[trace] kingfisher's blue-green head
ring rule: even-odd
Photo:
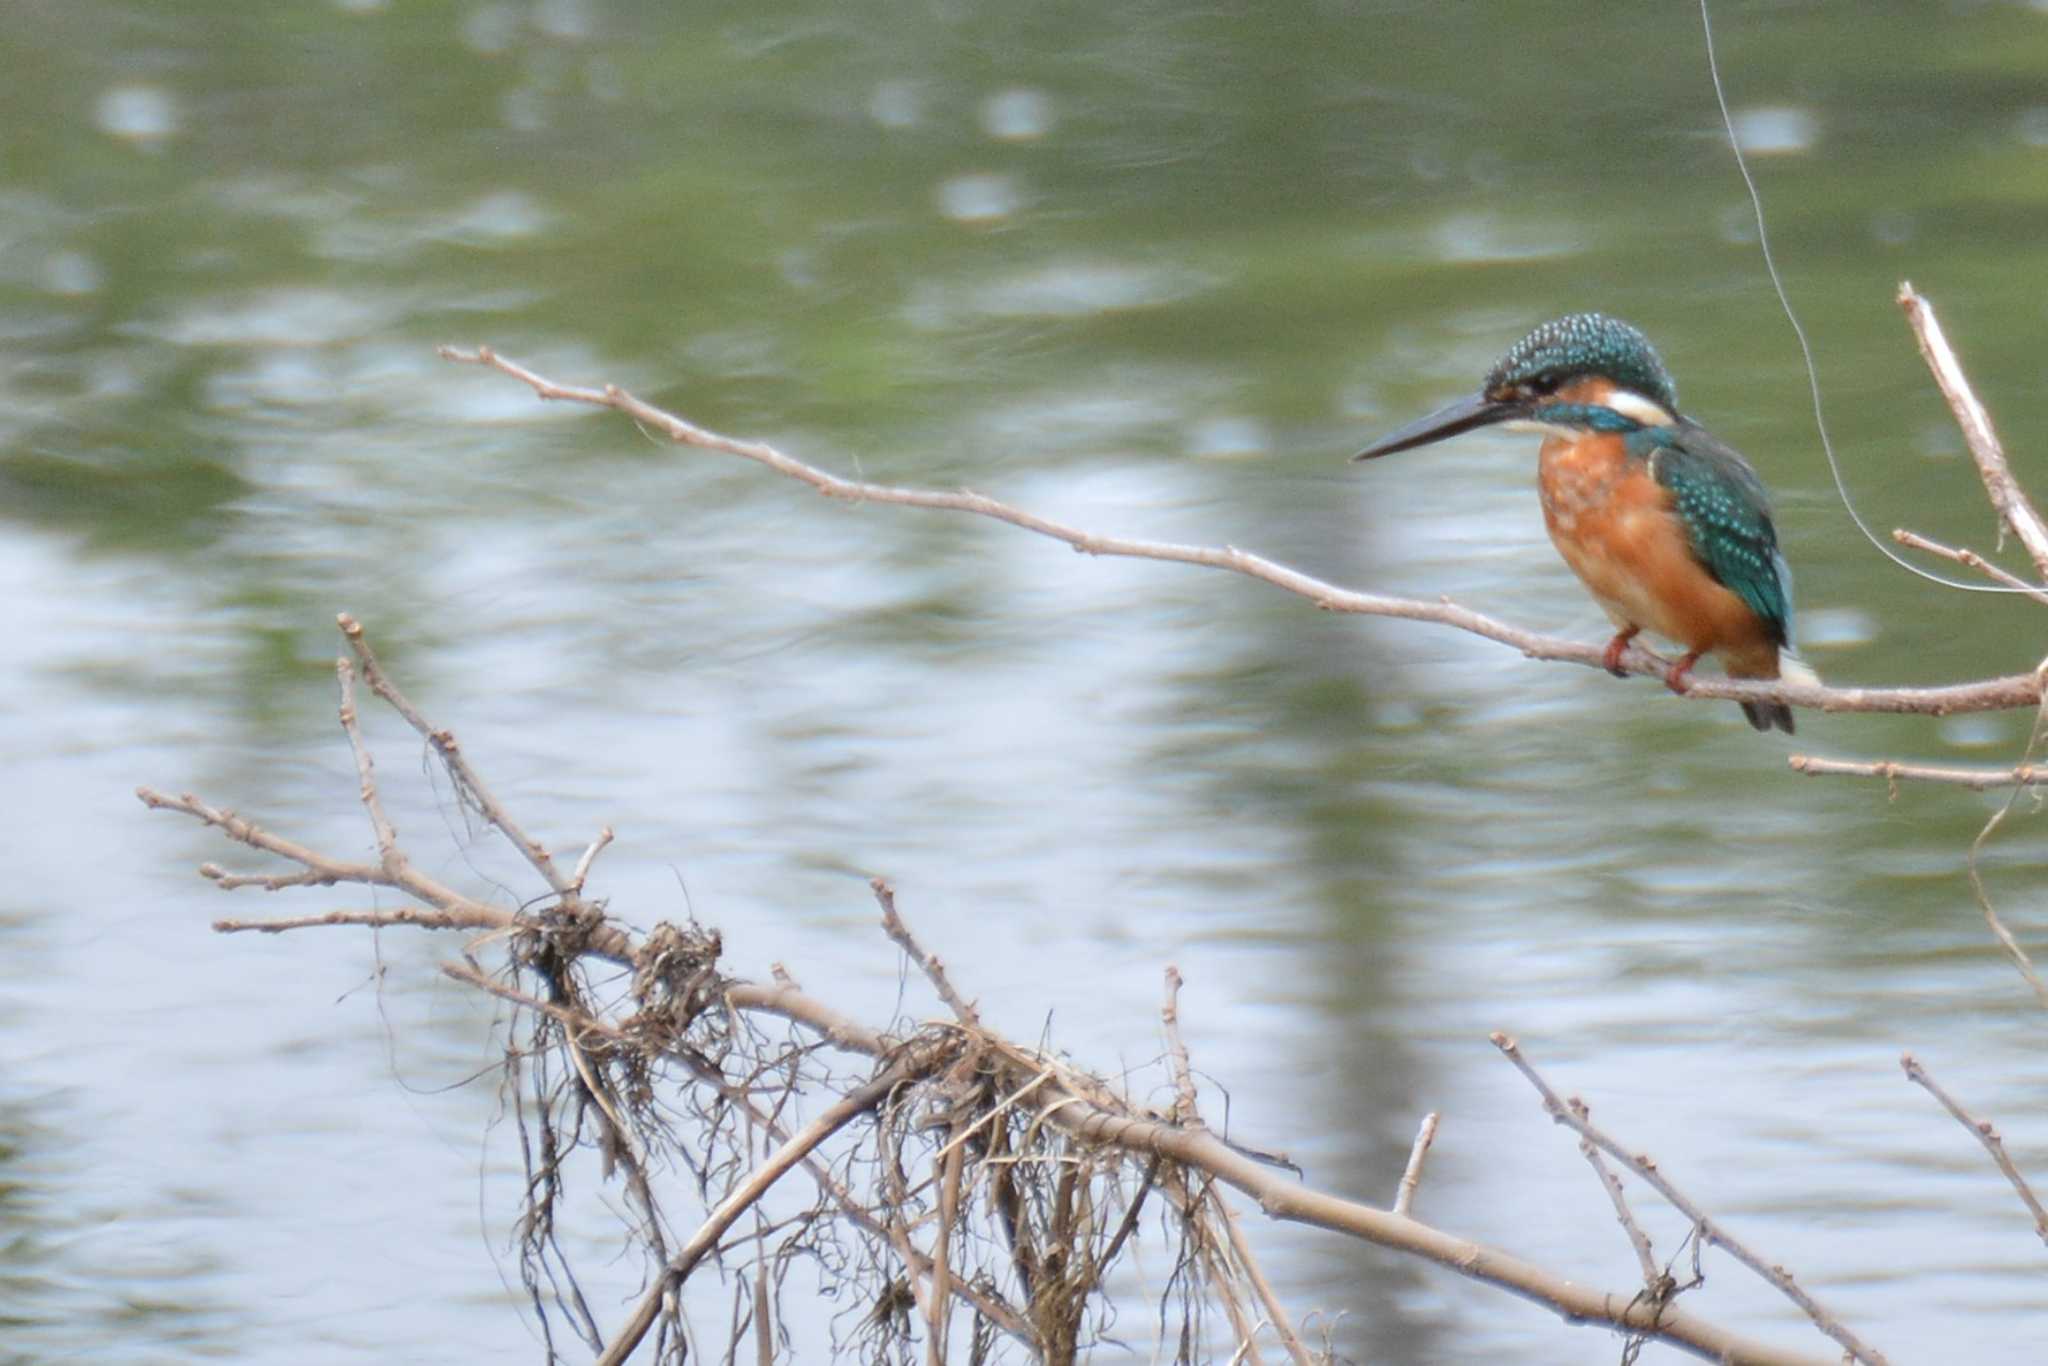
[[[1422,446],[1480,427],[1499,424],[1559,433],[1627,432],[1674,423],[1679,419],[1675,387],[1654,347],[1637,327],[1598,313],[1579,313],[1544,323],[1514,345],[1488,373],[1479,391],[1386,436],[1353,458],[1368,459]]]

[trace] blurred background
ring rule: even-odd
[[[210,919],[371,904],[360,892],[221,895],[194,865],[260,866],[131,790],[190,790],[338,854],[371,849],[334,708],[335,612],[357,613],[393,671],[535,833],[568,850],[616,827],[592,887],[633,924],[690,914],[722,930],[734,972],[789,971],[857,1014],[930,1013],[875,925],[865,874],[893,877],[905,916],[998,1023],[1154,1088],[1160,970],[1173,961],[1211,1120],[1296,1158],[1319,1187],[1386,1202],[1422,1112],[1444,1113],[1418,1215],[1625,1294],[1638,1274],[1594,1177],[1485,1036],[1512,1030],[1555,1082],[1896,1359],[2036,1360],[2048,1326],[2039,1242],[1977,1145],[1898,1071],[1909,1047],[2048,1181],[2045,1023],[1969,900],[1964,851],[1998,797],[1793,776],[1787,753],[2010,764],[2029,718],[1800,717],[1797,740],[1753,734],[1737,713],[1417,624],[1332,617],[1256,583],[1182,567],[1089,559],[1012,529],[949,515],[833,504],[745,462],[660,445],[615,416],[540,404],[512,381],[437,361],[434,344],[487,342],[565,382],[611,383],[848,475],[985,492],[1105,532],[1247,547],[1353,588],[1455,599],[1526,627],[1599,642],[1608,628],[1541,531],[1531,438],[1492,433],[1359,468],[1344,462],[1368,438],[1462,391],[1536,321],[1592,307],[1633,319],[1662,347],[1688,410],[1752,457],[1775,492],[1807,657],[1831,682],[1911,685],[2028,669],[2041,654],[2037,607],[1932,587],[1885,565],[1849,526],[1818,449],[1797,349],[1769,289],[1688,4],[790,4],[16,1],[0,16],[0,603],[10,866],[0,916],[0,1360],[539,1360],[507,1250],[517,1142],[497,1103],[493,1005],[435,976],[455,940],[353,931],[222,939]],[[1872,523],[1992,548],[1986,500],[1892,300],[1901,277],[1929,293],[2037,494],[2048,308],[2048,5],[1728,3],[1715,11],[1724,77],[1817,358],[1845,475]],[[1604,1361],[1619,1343],[1458,1277],[1310,1232],[1253,1225],[1284,1297],[1358,1360],[1425,1363]],[[540,889],[468,821],[407,731],[370,717],[401,834],[430,871],[513,905]],[[1988,853],[1990,885],[2024,939],[2040,944],[2040,827],[2027,803]],[[1818,1352],[1796,1311],[1714,1256],[1695,1310]],[[617,1224],[589,1188],[570,1239],[600,1322],[621,1318],[637,1269],[609,1262]],[[1150,1357],[1158,1265],[1097,1355]],[[793,1304],[803,1341],[866,1306]],[[1647,1203],[1660,1256],[1683,1228]]]

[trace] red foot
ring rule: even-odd
[[[1620,663],[1623,653],[1641,628],[1632,626],[1617,633],[1607,645],[1603,658],[1603,664],[1607,671],[1620,679],[1628,676]]]
[[[1670,667],[1665,673],[1664,680],[1668,688],[1676,694],[1683,695],[1689,691],[1689,672],[1705,651],[1695,650],[1688,653]]]

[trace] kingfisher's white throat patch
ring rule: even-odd
[[[1671,426],[1675,421],[1675,415],[1642,394],[1617,386],[1604,397],[1602,404],[1646,426],[1652,427]]]

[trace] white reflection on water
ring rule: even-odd
[[[1746,154],[1753,156],[1778,156],[1799,154],[1811,150],[1818,135],[1818,119],[1811,109],[1793,106],[1765,106],[1736,110],[1733,117],[1738,143]]]
[[[1022,191],[1016,178],[1007,174],[982,172],[959,175],[944,181],[936,188],[934,198],[942,216],[963,223],[988,223],[1005,219],[1016,212],[1022,201]]]
[[[1018,88],[995,93],[982,102],[979,119],[984,132],[995,140],[1009,142],[1030,142],[1046,136],[1054,125],[1053,101],[1046,92],[1034,89]]]
[[[145,148],[154,148],[178,132],[181,120],[176,96],[161,86],[136,83],[113,87],[104,93],[94,108],[95,125],[109,135]]]

